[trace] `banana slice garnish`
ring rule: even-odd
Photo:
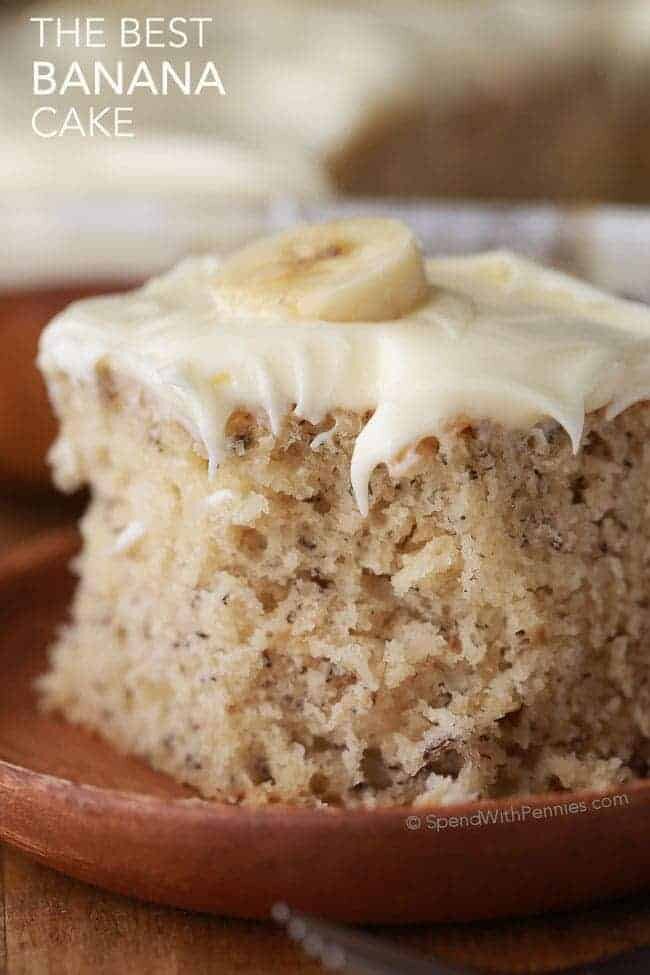
[[[221,267],[216,278],[218,301],[234,311],[276,316],[281,314],[291,318],[337,322],[389,321],[402,317],[423,301],[429,292],[421,251],[411,231],[399,221],[374,218],[357,218],[295,228],[288,232],[253,243],[230,257]]]

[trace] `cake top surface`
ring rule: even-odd
[[[265,413],[275,433],[289,412],[319,424],[335,409],[373,412],[355,443],[350,477],[360,511],[368,512],[368,480],[374,467],[385,462],[396,475],[408,465],[409,451],[419,440],[488,419],[515,430],[551,417],[566,429],[575,450],[579,448],[585,413],[606,408],[608,418],[650,395],[650,307],[607,295],[586,283],[504,251],[424,261],[412,233],[399,221],[364,218],[303,227],[254,243],[223,262],[211,256],[189,259],[169,273],[128,294],[90,299],[74,304],[53,320],[43,334],[38,362],[52,385],[59,373],[81,382],[92,381],[101,363],[143,385],[164,416],[181,421],[204,448],[214,473],[224,453],[226,420],[236,408]]]

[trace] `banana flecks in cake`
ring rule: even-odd
[[[120,532],[113,542],[110,549],[110,554],[115,555],[126,553],[132,550],[135,546],[146,534],[146,526],[140,520],[133,520]]]

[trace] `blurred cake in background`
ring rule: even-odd
[[[427,72],[411,114],[397,119],[390,139],[365,142],[346,168],[335,170],[346,190],[355,193],[468,196],[477,198],[626,199],[645,194],[645,186],[632,185],[635,130],[639,107],[612,69],[620,45],[612,20],[626,5],[605,0],[452,0],[409,0],[404,5],[378,0],[383,19],[408,32],[426,52]]]
[[[153,96],[144,90],[124,99],[109,91],[105,102],[135,105],[139,143],[153,133],[166,140],[181,133],[212,139],[217,169],[224,164],[224,140],[284,161],[285,177],[270,192],[282,191],[295,172],[297,192],[315,190],[320,180],[302,178],[309,167],[329,173],[340,190],[357,194],[452,195],[476,197],[644,200],[647,196],[645,132],[650,103],[646,79],[650,57],[650,17],[647,4],[638,0],[386,0],[360,3],[287,0],[245,0],[238,4],[198,2],[191,15],[214,17],[203,48],[118,49],[118,17],[178,16],[174,3],[116,2],[107,7],[96,0],[83,6],[85,16],[105,16],[110,43],[105,50],[48,47],[46,56],[62,70],[75,58],[87,67],[99,54],[108,66],[119,57],[132,67],[145,56],[154,74],[163,60],[216,61],[227,94]],[[73,17],[78,11],[68,3],[52,3],[15,10],[3,23],[0,110],[29,131],[33,100],[26,70],[39,48],[29,14]],[[152,166],[152,182],[175,181],[169,146]],[[75,140],[38,139],[39,155],[48,156],[58,140],[72,159]],[[225,190],[235,198],[251,185],[244,166],[240,181],[226,179]],[[70,104],[81,101],[77,90]]]
[[[101,58],[109,66],[122,58],[127,74],[145,57],[154,77],[160,77],[160,63],[169,59],[178,65],[189,59],[198,65],[214,60],[227,93],[222,97],[212,90],[190,97],[172,89],[162,98],[141,89],[123,97],[111,92],[85,99],[76,91],[56,98],[56,105],[103,104],[134,106],[137,138],[125,142],[124,159],[137,152],[135,145],[152,135],[159,137],[160,163],[151,167],[154,184],[158,165],[168,178],[173,165],[163,157],[174,154],[174,144],[166,145],[171,136],[211,139],[218,164],[228,142],[260,158],[259,169],[266,158],[284,161],[284,174],[277,184],[267,179],[266,196],[322,194],[326,169],[332,159],[368,131],[388,127],[418,94],[423,64],[408,47],[391,36],[393,31],[351,11],[289,0],[246,0],[240,5],[198,2],[191,14],[215,18],[206,32],[206,45],[177,51],[151,48],[120,49],[118,24],[121,16],[178,15],[177,5],[165,0],[153,9],[150,3],[116,2],[109,7],[95,1],[84,6],[84,15],[106,17],[106,49],[76,49],[72,43],[48,47],[45,57],[54,62],[62,75],[73,59],[92,73],[92,62]],[[6,95],[0,109],[29,133],[31,113],[46,100],[32,95],[25,68],[39,52],[36,31],[28,16],[49,14],[68,18],[69,24],[79,11],[69,4],[54,3],[27,7],[6,20],[0,45],[4,47],[0,75]],[[240,188],[248,196],[251,192],[250,167],[245,167],[224,189],[237,202]],[[184,154],[179,151],[172,183],[187,183]],[[210,188],[202,179],[203,194],[222,193],[217,172]],[[34,139],[40,155],[48,156],[52,140]],[[69,146],[84,140],[67,137],[58,140]],[[106,185],[110,185],[117,174],[110,172]]]

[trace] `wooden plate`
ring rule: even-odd
[[[172,905],[244,917],[266,917],[273,902],[283,900],[300,909],[348,921],[401,922],[483,918],[561,908],[650,886],[650,782],[637,782],[624,789],[624,800],[590,794],[562,795],[424,809],[389,808],[376,811],[309,810],[278,807],[255,809],[206,802],[135,760],[121,756],[94,736],[38,713],[32,689],[33,678],[45,665],[45,648],[66,609],[74,584],[65,566],[77,543],[70,534],[57,534],[25,545],[0,566],[0,838],[40,861],[80,879],[125,894]]]

